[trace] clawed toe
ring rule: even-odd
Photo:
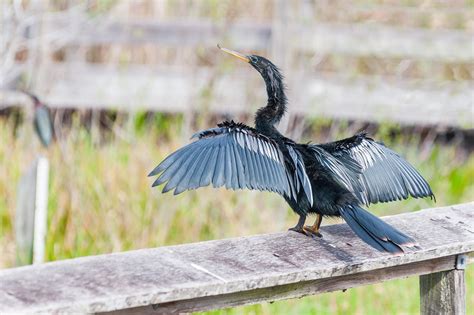
[[[303,234],[309,236],[309,235],[305,229],[304,228],[292,227],[294,228],[290,228],[287,230]]]
[[[303,230],[304,230],[306,235],[310,235],[315,236],[322,238],[323,237],[321,233],[320,234],[319,229],[314,231],[313,226],[304,226]]]
[[[322,238],[322,234],[318,231],[314,231],[308,226],[303,227],[305,228],[292,227],[294,228],[289,228],[289,231],[293,231],[310,237],[317,237]]]
[[[318,214],[315,222],[313,226],[304,225],[306,216],[300,216],[300,218],[296,226],[293,227],[288,230],[303,234],[307,236],[316,237],[322,237],[321,233],[319,232],[319,228],[322,220],[322,216]]]

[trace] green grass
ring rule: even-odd
[[[46,251],[48,260],[54,260],[142,248],[286,230],[296,222],[297,218],[281,198],[273,194],[243,191],[237,192],[207,188],[179,195],[161,194],[159,189],[150,189],[151,181],[146,175],[166,155],[188,141],[180,135],[180,123],[167,124],[165,137],[161,127],[164,118],[160,116],[153,122],[146,122],[141,113],[125,132],[133,140],[129,142],[117,138],[100,144],[95,144],[89,132],[74,123],[68,136],[47,151],[41,149],[28,125],[21,126],[15,134],[9,121],[0,120],[0,195],[5,197],[0,199],[0,267],[13,267],[15,258],[14,229],[15,198],[17,183],[39,151],[49,157],[51,165],[50,179],[49,222]],[[418,278],[409,278],[355,289],[292,300],[212,312],[208,314],[413,314],[419,311]],[[474,194],[474,156],[460,157],[460,151],[453,147],[420,146],[416,139],[399,138],[390,142],[382,128],[378,138],[387,141],[389,145],[407,157],[430,182],[437,198],[437,206],[471,201]],[[373,206],[370,210],[379,215],[386,215],[432,207],[433,201],[411,199],[402,202]],[[474,310],[474,271],[471,266],[468,270],[468,310]],[[333,136],[349,136],[341,128]],[[313,136],[317,141],[318,133]]]

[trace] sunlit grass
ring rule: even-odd
[[[0,195],[5,197],[0,199],[0,267],[13,267],[15,257],[14,234],[14,218],[16,199],[16,188],[20,177],[26,170],[39,152],[49,157],[51,166],[50,177],[49,222],[46,253],[48,260],[53,260],[157,246],[262,233],[282,231],[295,224],[297,218],[281,198],[273,194],[246,191],[234,192],[221,189],[217,191],[208,188],[179,195],[161,194],[159,189],[151,189],[152,180],[146,176],[162,158],[189,140],[180,137],[180,124],[166,125],[166,137],[158,126],[163,123],[161,117],[151,126],[143,125],[139,120],[126,131],[133,140],[129,142],[118,138],[97,145],[90,133],[78,125],[74,125],[69,135],[46,151],[40,148],[28,125],[20,126],[15,136],[10,122],[0,121]],[[419,305],[418,282],[417,277],[334,293],[330,293],[301,299],[243,307],[210,313],[217,314],[374,314],[386,313],[409,314],[417,313]],[[436,206],[472,201],[474,194],[474,155],[462,159],[455,148],[435,146],[425,149],[412,140],[398,139],[388,143],[416,166],[429,181],[437,198]],[[432,201],[411,199],[402,202],[373,206],[370,210],[383,216],[435,206]],[[474,309],[473,271],[472,266],[468,271],[468,309]],[[349,136],[340,129],[338,136]]]

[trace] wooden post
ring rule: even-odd
[[[37,161],[36,186],[35,202],[34,225],[33,254],[33,264],[43,263],[45,255],[45,242],[47,227],[47,214],[48,194],[49,172],[49,161],[44,157],[39,157]]]
[[[49,164],[47,159],[43,157],[39,157],[22,177],[19,184],[17,196],[16,221],[16,227],[17,265],[24,265],[34,263],[41,263],[44,261],[46,229],[47,223],[47,211],[49,172]]]
[[[421,303],[420,307],[422,315],[431,315],[448,314],[462,315],[466,314],[466,302],[465,273],[464,271],[467,259],[466,255],[458,255],[456,263],[456,269],[452,270],[439,272],[420,276],[420,289]]]
[[[19,265],[26,265],[32,263],[33,249],[34,214],[35,205],[34,200],[36,183],[36,161],[21,178],[18,186],[17,193],[16,214],[15,214],[16,264]]]

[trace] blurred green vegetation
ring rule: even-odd
[[[163,114],[136,113],[122,128],[121,133],[128,137],[104,137],[98,142],[77,118],[72,119],[72,125],[62,130],[63,137],[47,151],[41,148],[29,124],[22,124],[15,131],[12,119],[0,119],[0,191],[0,215],[0,267],[13,267],[15,257],[14,222],[17,182],[39,152],[49,157],[51,165],[48,230],[46,251],[48,261],[142,248],[286,230],[298,220],[281,197],[268,193],[242,191],[236,192],[206,188],[197,192],[187,192],[177,196],[160,193],[160,189],[151,189],[152,180],[146,176],[166,155],[189,141],[183,134],[183,118],[179,116],[170,117]],[[305,298],[211,312],[210,314],[416,314],[419,310],[418,278],[408,278],[340,292],[330,293]],[[431,143],[421,143],[417,136],[391,136],[398,126],[383,125],[373,137],[383,141],[406,157],[429,181],[437,198],[436,206],[440,206],[471,201],[474,194],[474,157],[453,146],[441,146]],[[317,142],[352,135],[344,122],[334,129],[329,120],[311,121],[303,140]],[[369,209],[380,216],[435,206],[432,201],[411,199],[401,202],[373,206]],[[474,269],[470,266],[467,272],[468,283],[468,310],[474,310]],[[331,131],[323,137],[323,133],[329,126]],[[338,221],[325,222],[331,224]]]

